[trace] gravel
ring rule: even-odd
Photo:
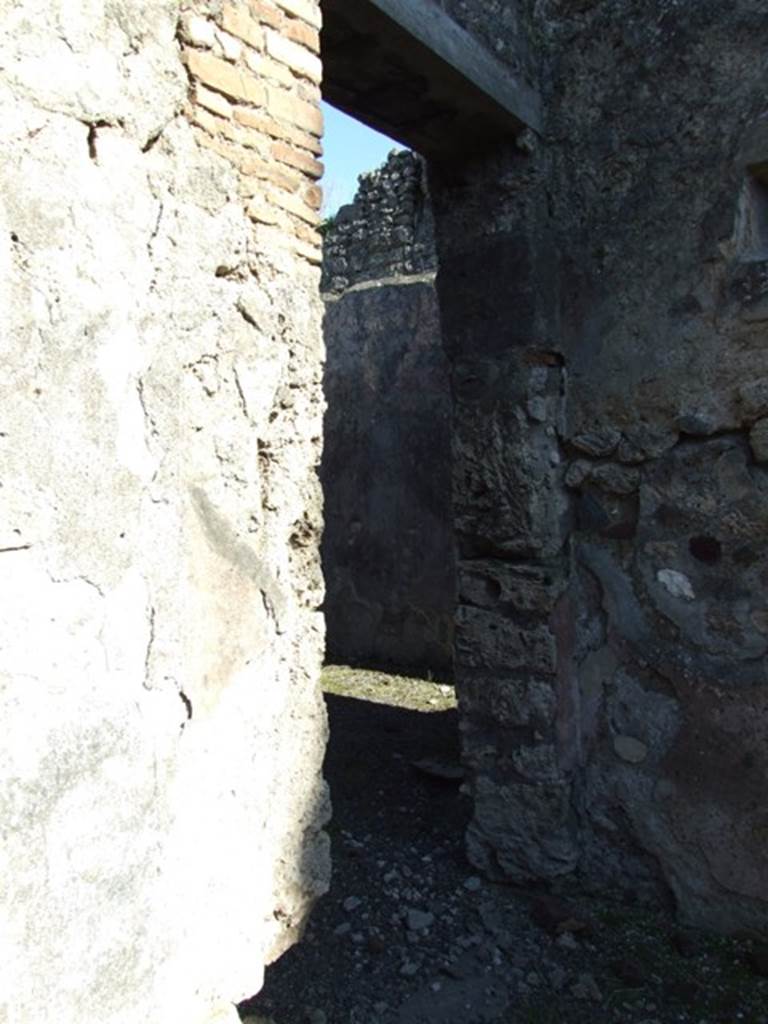
[[[414,766],[421,761],[458,766],[458,726],[454,701],[444,687],[375,674],[334,668],[327,690],[331,732],[326,768],[335,806],[330,830],[335,870],[330,893],[317,905],[302,942],[268,970],[263,992],[240,1006],[241,1017],[280,1024],[514,1024],[768,1024],[766,947],[746,939],[722,939],[681,928],[663,908],[644,906],[633,892],[592,895],[580,891],[575,879],[566,880],[553,892],[499,885],[475,875],[464,854],[463,837],[471,809],[461,789],[461,772],[429,773]]]

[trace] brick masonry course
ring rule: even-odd
[[[260,2],[224,4],[217,19],[188,12],[181,20],[181,36],[187,44],[182,55],[191,80],[189,118],[201,133],[201,144],[227,158],[244,178],[240,193],[256,197],[248,205],[248,216],[260,223],[283,227],[296,242],[296,251],[315,264],[320,261],[320,238],[316,230],[322,198],[316,182],[322,175],[322,120],[317,85],[321,76],[319,53],[319,21],[312,3],[294,1],[284,4]]]

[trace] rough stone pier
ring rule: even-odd
[[[590,886],[629,884],[644,900],[672,899],[683,922],[721,932],[768,937],[768,20],[764,0],[92,0],[0,1],[0,1020],[28,1024],[53,1011],[66,1024],[214,1023],[260,987],[265,966],[299,938],[308,912],[328,884],[328,792],[320,774],[327,731],[319,675],[324,649],[320,471],[326,398],[323,395],[320,204],[323,94],[425,156],[443,367],[407,364],[447,386],[449,522],[456,598],[448,637],[472,815],[466,848],[478,872],[493,881],[548,885],[565,876]],[[383,411],[406,401],[405,345],[420,329],[392,333],[402,365],[376,381]],[[393,317],[384,292],[359,290],[356,301]],[[418,455],[428,495],[446,494]]]

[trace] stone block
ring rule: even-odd
[[[750,432],[749,439],[753,456],[756,462],[760,463],[764,463],[768,462],[768,418],[764,418],[755,423]]]
[[[642,742],[634,737],[619,735],[614,737],[613,744],[614,750],[617,756],[622,760],[630,764],[637,765],[642,764],[648,756],[648,747]]]
[[[479,559],[459,563],[459,595],[466,603],[490,610],[496,610],[507,605],[522,613],[537,613],[546,617],[554,607],[565,585],[565,567],[559,565],[543,566],[533,563],[508,564],[499,560]]]
[[[501,877],[524,885],[534,880],[554,879],[572,872],[578,862],[578,846],[570,804],[570,785],[566,783],[498,783],[485,776],[477,778],[475,794],[475,814],[467,834],[467,853],[472,863],[493,877]]]
[[[557,748],[554,743],[539,742],[530,745],[520,744],[510,754],[510,760],[515,772],[527,783],[560,783],[562,776],[559,766]]]
[[[215,32],[215,24],[210,20],[200,15],[187,14],[181,17],[180,26],[180,32],[183,40],[195,46],[211,49],[215,44],[216,39]]]
[[[552,729],[557,711],[557,697],[556,688],[551,678],[538,678],[524,672],[514,674],[501,672],[494,673],[468,672],[460,666],[461,673],[457,681],[457,687],[467,710],[467,721],[471,724],[476,717],[485,722],[492,720],[498,727],[501,736],[510,729],[521,729],[546,734]],[[467,749],[471,757],[472,744],[468,742]]]
[[[640,474],[637,469],[620,465],[615,463],[603,463],[594,467],[589,476],[590,480],[600,489],[608,493],[623,496],[631,495],[638,490],[640,482]]]
[[[468,606],[461,606],[457,612],[456,627],[456,649],[459,664],[470,669],[511,671],[524,668],[534,674],[555,674],[557,658],[555,639],[546,623],[520,625],[513,616],[494,613]]]
[[[748,421],[753,421],[768,415],[768,377],[763,376],[743,383],[738,389],[738,400],[742,417]]]
[[[575,436],[571,442],[575,448],[593,458],[602,458],[610,456],[616,451],[621,439],[621,433],[614,428],[606,428],[606,430],[581,433]]]

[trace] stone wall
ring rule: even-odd
[[[451,677],[455,575],[450,504],[450,394],[434,284],[435,261],[433,227],[423,162],[410,152],[393,153],[380,171],[362,177],[355,203],[340,209],[324,236],[323,288],[326,307],[324,326],[327,355],[325,389],[328,404],[322,472],[326,525],[322,549],[326,586],[327,657],[332,660]]]
[[[549,2],[519,5],[530,48],[539,61],[547,120],[542,138],[529,133],[461,169],[433,167],[442,324],[452,367],[455,424],[453,486],[460,573],[456,668],[476,810],[468,846],[476,864],[519,881],[578,872],[589,882],[650,893],[671,888],[686,921],[722,929],[768,931],[767,821],[763,796],[768,782],[768,702],[766,606],[766,379],[765,82],[768,33],[762,5],[750,0],[683,5],[661,0],[645,5]],[[456,13],[468,24],[483,22],[490,44],[503,56],[520,36],[486,20],[486,4],[460,2]]]
[[[163,1],[76,5],[28,0],[6,6],[0,54],[0,277],[6,393],[0,417],[2,708],[2,1018],[25,1024],[49,1006],[66,1022],[233,1021],[232,1003],[260,988],[262,966],[295,939],[310,902],[327,886],[326,793],[320,775],[326,723],[316,681],[323,647],[317,478],[323,412],[319,285],[319,8],[316,0]],[[701,4],[526,0],[517,5],[440,0],[502,59],[542,85],[546,131],[500,141],[494,153],[431,169],[442,337],[450,364],[453,508],[460,590],[455,647],[465,753],[476,807],[469,853],[486,871],[523,881],[579,872],[587,882],[652,893],[671,888],[688,922],[768,933],[766,524],[768,247],[767,32],[763,0],[710,0]],[[372,395],[405,383],[413,416],[434,369],[423,288],[397,330],[398,369],[374,376]],[[354,265],[334,274],[343,289],[359,289],[361,322],[391,315],[384,289],[367,288]]]
[[[4,6],[0,93],[0,277],[5,391],[0,426],[2,721],[0,817],[3,823],[0,1019],[25,1024],[50,1011],[69,1024],[236,1020],[233,1003],[260,988],[262,967],[296,937],[309,904],[328,885],[327,796],[320,775],[326,725],[317,679],[323,644],[318,553],[320,497],[315,475],[322,429],[317,162],[320,147],[318,7],[312,0],[179,4],[165,0],[79,5],[25,1]]]
[[[324,296],[338,296],[357,284],[386,282],[390,279],[435,274],[436,264],[433,215],[427,187],[425,163],[416,155],[406,150],[393,150],[384,165],[376,171],[360,176],[358,190],[352,203],[341,207],[328,222],[324,230],[322,289]]]

